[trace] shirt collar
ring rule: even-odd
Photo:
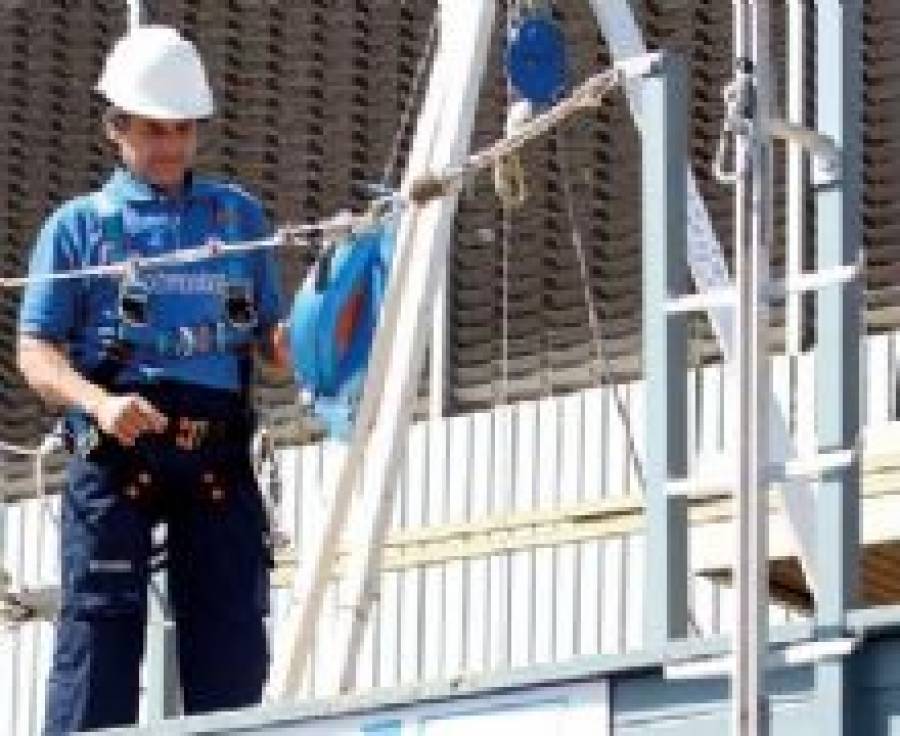
[[[153,184],[135,174],[125,167],[117,167],[104,186],[104,190],[114,198],[123,202],[177,202],[190,200],[202,196],[202,186],[197,176],[191,170],[185,173],[185,184],[181,194],[176,197],[172,197]]]

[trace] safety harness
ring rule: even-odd
[[[101,333],[105,361],[110,361],[118,365],[101,368],[103,372],[123,368],[126,361],[142,358],[180,358],[212,353],[242,353],[247,351],[254,340],[258,319],[252,284],[239,273],[239,265],[232,258],[224,261],[230,272],[219,286],[219,314],[217,319],[179,326],[173,330],[164,330],[152,322],[154,293],[144,275],[133,268],[120,282],[115,324]],[[92,195],[100,221],[101,246],[110,262],[126,262],[129,257],[123,210],[102,190]],[[225,242],[240,238],[237,213],[218,199],[210,198],[214,222],[222,228],[220,237]]]
[[[152,289],[147,275],[131,270],[120,280],[114,321],[100,330],[101,359],[88,373],[90,379],[104,386],[114,386],[130,364],[155,358],[183,358],[214,353],[229,353],[237,356],[240,378],[241,416],[218,420],[190,417],[172,417],[165,433],[154,438],[153,447],[163,444],[185,452],[193,452],[246,435],[248,442],[253,425],[249,397],[252,366],[251,347],[256,338],[258,318],[253,286],[234,260],[225,260],[226,273],[217,282],[218,315],[212,320],[179,326],[174,330],[167,330],[154,323],[154,299],[163,298]],[[144,448],[140,440],[126,455],[121,481],[123,493],[132,500],[146,505],[158,502],[160,489],[151,446]],[[130,256],[124,209],[101,190],[91,196],[98,218],[103,258],[111,262],[127,262]],[[62,439],[70,453],[86,458],[99,449],[105,440],[92,418],[74,409],[66,414]],[[226,464],[218,463],[199,472],[200,493],[214,503],[224,500],[229,483]],[[240,238],[238,213],[231,206],[214,197],[209,202],[218,231],[217,236],[226,242]],[[145,383],[153,383],[157,377],[149,366],[139,366]]]

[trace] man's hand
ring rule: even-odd
[[[270,377],[276,380],[281,380],[290,376],[292,372],[292,365],[289,324],[287,321],[280,321],[267,331],[265,335],[258,345],[257,356],[262,359],[262,363]]]
[[[122,395],[106,394],[91,408],[91,412],[100,429],[105,433],[116,438],[123,446],[132,447],[140,435],[146,432],[163,432],[168,424],[168,418],[141,396],[134,394]]]
[[[288,372],[291,368],[291,354],[289,330],[289,324],[285,321],[280,321],[274,327],[272,340],[273,344],[273,352],[274,362],[278,369],[284,372]]]

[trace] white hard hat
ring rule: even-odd
[[[208,118],[214,113],[213,96],[202,61],[194,45],[173,28],[157,25],[146,25],[135,28],[119,39],[107,57],[103,71],[95,89],[113,106],[127,113],[160,120],[182,120]]]

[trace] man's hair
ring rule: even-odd
[[[118,131],[124,130],[127,126],[130,118],[129,114],[113,106],[109,106],[103,111],[102,120],[105,126],[109,126]]]

